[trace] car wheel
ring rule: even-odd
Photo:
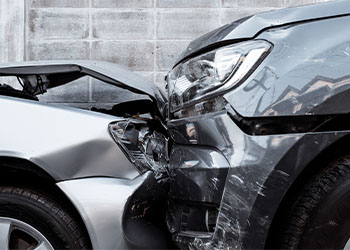
[[[283,224],[285,225],[282,231],[282,235],[280,239],[281,249],[350,249],[350,157],[348,156],[339,159],[331,163],[322,171],[312,178],[310,182],[306,184],[292,205],[290,211],[286,214],[286,218]]]
[[[41,192],[26,188],[6,186],[0,187],[0,249],[36,249],[40,250],[49,249],[85,249],[90,248],[90,244],[84,230],[78,220],[76,220],[66,208],[67,206],[58,202],[52,197]]]

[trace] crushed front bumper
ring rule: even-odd
[[[201,249],[248,248],[262,248],[272,221],[272,215],[276,205],[269,202],[262,206],[257,204],[264,204],[264,199],[269,200],[274,196],[273,192],[279,185],[283,186],[287,181],[289,174],[278,170],[277,166],[283,157],[303,135],[297,134],[252,136],[244,133],[230,117],[229,112],[225,111],[183,119],[175,120],[168,122],[168,128],[175,142],[174,149],[170,158],[171,164],[170,168],[174,173],[172,179],[171,189],[174,189],[173,194],[170,198],[174,200],[174,208],[179,207],[176,213],[170,209],[169,215],[172,220],[168,220],[170,230],[173,234],[173,238],[181,248]],[[212,160],[208,160],[189,171],[184,156],[191,154],[191,149],[200,159],[204,155],[214,155],[214,153],[200,153],[204,148],[211,149],[221,159],[219,163]],[[203,227],[189,226],[188,218],[185,218],[186,226],[182,227],[184,215],[190,214],[189,218],[193,218],[201,213],[200,209],[195,210],[193,206],[200,208],[204,207],[208,208],[213,207],[217,209],[217,216],[212,211],[203,212],[202,221]],[[266,181],[272,176],[276,181],[271,188],[266,186]],[[219,185],[216,190],[212,188],[214,179]],[[252,234],[261,243],[253,242]],[[193,223],[199,224],[198,220],[193,219]],[[196,167],[198,174],[193,174]],[[269,211],[267,205],[272,207]]]
[[[183,249],[222,249],[226,248],[249,249],[263,249],[275,213],[283,196],[294,178],[319,152],[336,140],[342,137],[342,133],[284,134],[252,136],[244,133],[231,118],[229,110],[219,112],[190,118],[170,121],[167,126],[172,138],[172,149],[169,156],[168,172],[149,171],[133,180],[127,180],[111,178],[90,178],[65,181],[57,184],[73,202],[84,221],[95,249],[146,248],[173,248],[172,239]]]

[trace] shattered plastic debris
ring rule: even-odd
[[[168,140],[165,135],[152,129],[146,120],[132,118],[120,121],[110,125],[110,131],[118,143],[123,148],[125,153],[141,172],[145,172],[145,167],[159,173],[167,172],[168,160]]]
[[[158,171],[163,169],[167,165],[169,160],[168,161],[167,147],[168,141],[163,134],[159,133],[155,131],[151,131],[147,128],[142,129],[139,134],[139,139],[138,143],[140,148],[142,151],[146,156],[152,166],[153,170],[154,170]]]

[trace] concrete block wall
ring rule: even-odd
[[[71,59],[86,59],[105,60],[121,64],[142,75],[162,87],[164,83],[163,78],[178,56],[191,40],[220,26],[245,16],[264,11],[293,6],[321,2],[325,0],[157,0],[0,0],[0,62],[30,60]],[[124,91],[116,91],[108,85],[104,85],[90,79],[82,79],[73,84],[52,90],[43,100],[51,102],[76,103],[83,105],[87,103],[104,103],[117,102],[124,98],[132,98],[136,96]]]

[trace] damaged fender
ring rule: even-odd
[[[303,170],[319,155],[337,141],[348,136],[349,132],[320,132],[264,135],[254,136],[244,133],[236,124],[229,115],[229,110],[186,119],[174,120],[169,123],[169,130],[176,142],[191,147],[202,147],[199,145],[209,145],[223,154],[229,163],[229,167],[215,224],[215,228],[211,234],[185,232],[175,235],[174,239],[182,249],[222,249],[226,248],[249,249],[260,249],[264,248],[273,219],[286,192]],[[194,133],[189,134],[185,131],[189,125],[193,127]],[[196,140],[193,140],[192,134],[196,134]],[[188,197],[188,201],[192,201],[193,197]]]

